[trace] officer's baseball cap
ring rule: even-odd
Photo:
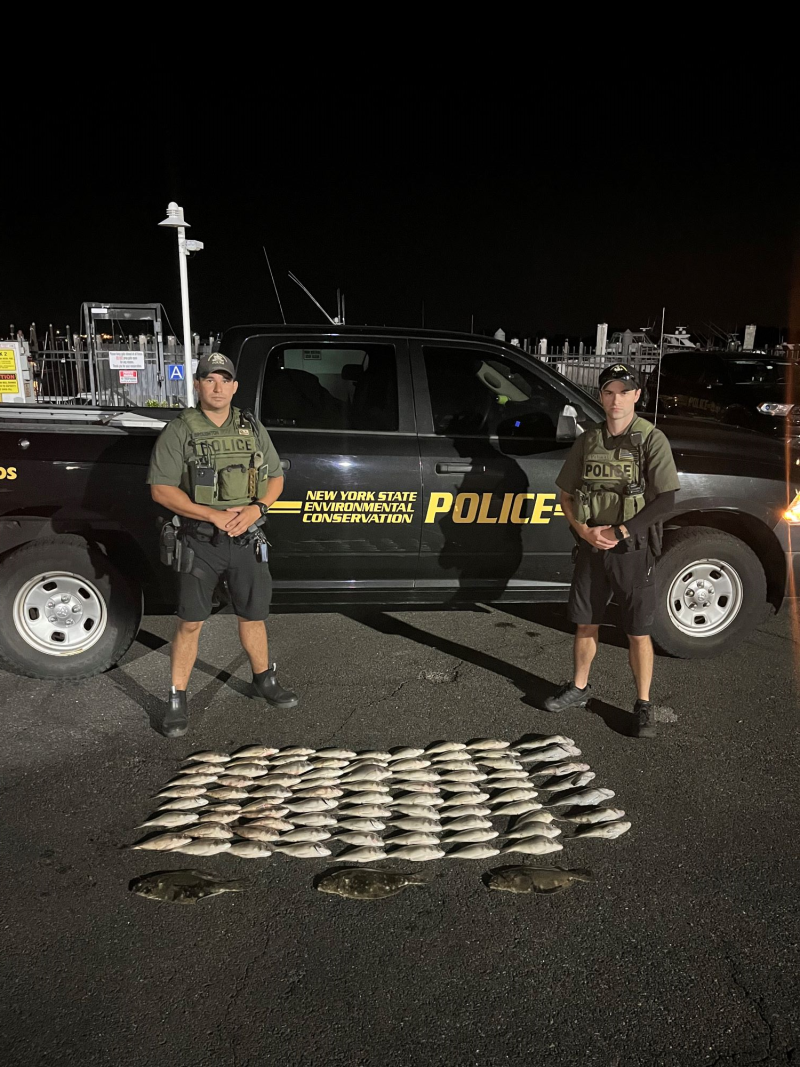
[[[621,381],[630,385],[630,387],[637,389],[641,387],[637,376],[634,370],[630,367],[621,363],[617,363],[605,369],[600,375],[598,381],[601,389],[608,381]]]
[[[198,362],[197,369],[194,376],[199,379],[205,378],[212,373],[224,373],[229,375],[232,380],[236,377],[235,367],[232,361],[221,352],[214,352],[200,358]]]

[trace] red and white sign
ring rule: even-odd
[[[130,384],[138,382],[138,370],[123,369],[119,371],[120,384]]]

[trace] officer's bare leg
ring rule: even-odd
[[[574,642],[574,685],[582,689],[588,685],[590,668],[597,651],[599,626],[595,625],[578,625]]]
[[[249,658],[254,676],[260,674],[268,670],[269,665],[268,642],[265,623],[260,620],[250,621],[239,618],[238,621],[240,641]]]
[[[628,635],[629,647],[629,659],[632,671],[636,682],[638,699],[646,701],[650,700],[650,688],[652,680],[654,657],[652,642],[650,636],[634,636]]]
[[[203,622],[192,622],[179,619],[176,632],[171,647],[170,653],[172,685],[177,690],[186,690],[197,655],[199,638]]]

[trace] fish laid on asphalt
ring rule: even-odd
[[[537,835],[537,836],[523,839],[513,842],[502,849],[502,853],[518,852],[535,855],[540,855],[562,850],[564,846],[558,842],[544,836]]]
[[[188,828],[184,832],[193,839],[206,839],[225,840],[233,837],[233,831],[225,825],[212,823],[198,823]]]
[[[215,774],[180,774],[166,783],[166,788],[173,788],[177,786],[200,786],[212,784],[218,780],[219,775]]]
[[[514,747],[521,750],[530,750],[547,747],[554,744],[575,746],[574,740],[563,735],[550,735],[517,742]]]
[[[555,867],[512,866],[493,870],[489,873],[487,884],[490,889],[518,894],[527,894],[531,892],[550,894],[564,890],[580,882],[590,882],[593,876],[590,870],[582,869],[566,869]]]
[[[290,822],[297,826],[326,827],[336,826],[337,822],[337,818],[333,815],[326,813],[290,813],[291,817]]]
[[[528,800],[535,799],[538,795],[538,791],[532,788],[517,787],[512,789],[504,790],[493,794],[490,803],[493,806],[500,804],[512,803],[521,800]]]
[[[500,850],[486,843],[479,844],[470,844],[458,847],[446,853],[446,857],[450,859],[464,859],[479,860],[489,858],[499,854]]]
[[[441,780],[439,787],[442,793],[470,793],[475,794],[481,791],[477,784],[460,781],[456,782]]]
[[[475,739],[467,743],[466,747],[468,751],[473,751],[477,750],[486,751],[498,751],[510,747],[510,742],[508,741],[493,739]]]
[[[147,899],[183,905],[195,904],[198,900],[228,892],[240,892],[248,888],[248,884],[240,880],[222,880],[215,874],[198,870],[170,870],[143,875],[133,879],[129,884],[130,891]]]
[[[274,813],[275,808],[283,806],[279,798],[261,798],[248,803],[242,806],[240,813],[243,817],[251,817],[262,813],[267,815]]]
[[[340,869],[326,874],[316,883],[317,891],[338,895],[349,899],[366,900],[377,900],[396,895],[408,887],[428,884],[425,880],[415,876],[386,870],[371,870],[367,868],[358,870]]]
[[[176,810],[181,811],[193,810],[210,804],[208,797],[201,797],[183,798],[170,800],[158,806],[158,811]]]
[[[356,753],[346,748],[330,748],[320,749],[316,751],[316,757],[326,759],[330,758],[340,760],[350,760],[356,757]]]
[[[237,836],[246,840],[252,840],[267,843],[273,842],[281,838],[282,834],[274,827],[269,827],[246,825],[248,826],[237,826],[234,831]]]
[[[301,813],[323,812],[337,807],[337,801],[332,799],[318,798],[287,802],[286,806],[289,811]]]
[[[567,759],[556,763],[553,763],[539,770],[530,769],[528,773],[530,777],[567,775],[572,773],[589,771],[590,767],[587,763],[579,762]]]
[[[430,757],[433,768],[438,769],[445,763],[458,763],[462,765],[469,765],[474,766],[472,756],[472,754],[465,750],[449,750],[438,753],[432,753],[426,752],[425,756]]]
[[[460,815],[460,812],[458,816],[447,823],[447,832],[454,832],[481,829],[490,829],[492,825],[491,821],[484,817],[472,815]]]
[[[566,792],[550,802],[549,807],[569,806],[573,805],[582,806],[596,805],[615,796],[615,791],[602,787],[595,787],[574,791]]]
[[[440,832],[442,825],[440,821],[415,815],[411,816],[401,817],[393,820],[391,824],[392,828],[398,828],[409,831],[413,831],[417,830],[434,834]]]
[[[178,846],[170,851],[180,852],[191,855],[213,855],[231,849],[231,841],[203,840],[198,840],[182,845]]]
[[[457,754],[458,758],[449,759],[447,755],[457,755],[455,754],[444,754],[441,756],[434,756],[431,763],[432,768],[438,773],[442,774],[462,771],[467,770],[473,771],[477,770],[474,764],[467,754]]]
[[[231,760],[230,754],[214,751],[204,751],[190,755],[183,763],[198,762],[212,763],[227,762]]]
[[[330,850],[320,843],[299,843],[297,844],[275,845],[275,850],[292,857],[299,858],[321,858],[332,855]]]
[[[141,840],[130,846],[131,849],[151,850],[162,851],[170,851],[182,844],[189,844],[192,839],[184,833],[168,833],[153,836]]]
[[[543,809],[521,814],[515,821],[515,828],[525,825],[532,822],[550,823],[554,821],[556,815]]]
[[[449,808],[467,805],[474,805],[479,804],[489,799],[489,794],[480,791],[476,793],[470,792],[462,792],[448,796],[442,805],[442,808]]]
[[[351,771],[347,774],[341,776],[340,780],[342,784],[347,784],[360,781],[380,781],[390,777],[392,772],[374,764],[370,764]]]
[[[424,753],[426,757],[439,754],[458,751],[464,751],[468,748],[465,743],[444,740],[444,741],[433,742],[424,749]]]
[[[212,805],[208,809],[199,815],[199,823],[220,823],[225,824],[234,822],[241,817],[239,812],[221,812],[214,809]]]
[[[248,807],[247,812],[243,809],[240,816],[249,820],[262,817],[273,818],[283,818],[289,815],[289,809],[285,805],[281,806],[270,805],[262,808],[252,807]]]
[[[394,798],[394,806],[398,808],[404,806],[431,808],[437,808],[443,806],[444,802],[442,798],[437,794],[433,794],[409,792],[403,792]]]
[[[258,787],[263,788],[271,786],[293,787],[297,782],[297,776],[277,773],[270,773],[263,778],[259,780]]]
[[[497,807],[492,810],[493,816],[502,817],[526,814],[529,812],[541,809],[543,805],[533,800],[520,800]]]
[[[297,799],[311,799],[318,798],[331,799],[340,797],[344,795],[344,791],[336,787],[328,786],[314,786],[297,790],[294,794]],[[289,792],[285,790],[284,795]]]
[[[404,771],[413,771],[425,769],[431,766],[431,760],[416,757],[418,758],[407,758],[393,761],[391,769],[394,774]]]
[[[182,776],[198,774],[215,774],[217,775],[226,773],[226,764],[198,763],[192,762],[180,768],[177,773]]]
[[[439,779],[438,773],[433,769],[426,770],[406,771],[398,772],[393,777],[394,782],[399,782],[403,781],[411,783],[423,782],[436,783]]]
[[[323,769],[333,769],[340,770],[348,766],[350,761],[346,759],[327,758],[321,759],[314,758],[309,761],[313,763],[315,771]]]
[[[311,771],[306,773],[301,776],[303,782],[309,783],[313,781],[325,782],[332,784],[340,782],[341,770],[333,768],[316,767]],[[297,775],[285,775],[290,780],[288,784],[297,783]],[[269,779],[272,780],[272,775]]]
[[[227,854],[237,856],[241,858],[256,859],[268,858],[272,854],[272,850],[266,844],[259,841],[249,840],[243,840],[231,844]]]
[[[163,790],[154,795],[155,797],[168,799],[189,798],[197,797],[206,793],[206,788],[202,786],[177,786]]]
[[[420,831],[408,831],[387,839],[385,844],[398,846],[419,845],[437,846],[439,843],[439,838],[438,833],[432,833]]]
[[[237,800],[249,798],[249,794],[245,789],[234,787],[221,787],[208,790],[206,795],[215,799],[224,800]]]
[[[383,804],[389,799],[389,791],[387,787],[385,792],[374,790],[366,790],[348,794],[345,799],[341,800],[339,804],[340,809],[344,810],[349,806],[356,804]]]
[[[246,777],[250,779],[263,776],[267,773],[264,765],[253,763],[242,763],[244,764],[231,766],[228,772],[236,776]]]
[[[250,745],[242,748],[232,753],[233,758],[244,758],[248,757],[261,758],[267,758],[278,754],[279,749],[270,746],[254,745]]]
[[[590,783],[596,776],[594,772],[588,771],[562,776],[557,776],[553,778],[547,778],[543,782],[537,783],[540,789],[551,792],[555,792],[577,788],[582,788]]]
[[[223,774],[217,778],[216,786],[221,787],[244,788],[252,785],[252,779],[246,776]]]
[[[607,807],[579,808],[560,812],[556,815],[559,820],[580,824],[594,824],[614,821],[625,816],[625,810]]]
[[[402,746],[391,750],[390,757],[390,761],[394,761],[407,758],[416,758],[422,755],[426,751],[422,748],[419,748],[406,746]]]
[[[388,795],[390,791],[390,786],[382,782],[377,782],[363,781],[365,782],[342,783],[341,787],[348,796],[355,795],[361,793],[372,793]]]
[[[511,788],[529,780],[528,773],[524,770],[507,770],[491,770],[486,779],[486,785],[492,788],[498,788],[501,783],[505,782],[512,783]]]
[[[367,804],[354,804],[344,809],[340,809],[347,817],[354,818],[365,818],[388,819],[392,817],[393,809],[387,806],[382,806]]]
[[[351,848],[341,853],[340,857],[342,861],[362,863],[379,861],[388,858],[388,857],[382,846],[366,846]]]
[[[249,795],[257,799],[262,799],[270,797],[285,798],[295,795],[301,798],[299,792],[296,795],[289,787],[273,784],[268,784],[253,790]]]
[[[385,762],[391,759],[391,755],[389,752],[381,750],[365,750],[365,751],[357,753],[357,758],[360,760],[375,760],[381,762]]]
[[[279,754],[282,756],[301,756],[303,757],[313,755],[315,751],[314,749],[306,747],[294,746],[288,746],[279,750]]]
[[[575,831],[573,835],[574,838],[585,838],[590,837],[594,838],[613,839],[623,834],[629,830],[632,822],[625,820],[606,822],[590,825],[579,826]]]
[[[360,847],[379,847],[383,845],[383,839],[377,834],[373,833],[352,831],[343,833],[336,834],[332,841],[339,842]]]
[[[377,819],[361,818],[345,818],[339,820],[338,824],[340,828],[349,831],[379,831],[385,829],[386,823]]]
[[[295,827],[294,821],[290,821],[283,819],[264,817],[258,819],[254,819],[247,824],[247,828],[262,829],[269,830],[279,834],[285,831],[289,831]],[[334,819],[331,823],[335,823]]]
[[[425,862],[443,858],[445,854],[442,849],[434,846],[416,845],[402,846],[392,850],[389,854],[389,858],[404,858],[416,862]]]
[[[487,780],[488,775],[476,769],[477,770],[460,770],[443,774],[440,780],[444,782],[476,783]]]
[[[487,755],[487,756],[476,759],[476,764],[480,767],[489,768],[493,770],[523,770],[522,764],[518,761],[500,756],[496,756]]]
[[[315,771],[314,765],[301,758],[297,757],[288,760],[281,764],[276,764],[284,773],[298,776]]]
[[[198,813],[180,812],[166,812],[161,815],[153,817],[135,828],[172,828],[186,825],[197,822],[200,819]]]
[[[326,840],[331,837],[331,831],[321,828],[305,827],[307,828],[297,828],[281,835],[280,839],[281,843],[303,843],[316,842]]]
[[[559,836],[562,832],[560,828],[550,823],[536,822],[517,826],[505,833],[504,837],[511,839],[523,839],[534,836],[542,836],[552,838]]]
[[[538,749],[522,757],[526,764],[561,761],[581,754],[580,750],[571,745],[553,745]]]
[[[493,840],[499,836],[499,832],[492,829],[471,829],[449,834],[442,838],[442,846],[472,843],[479,843]]]
[[[462,805],[454,807],[441,811],[441,818],[446,819],[452,819],[464,817],[471,815],[482,817],[486,817],[493,814],[491,808],[483,804],[474,804],[470,805]]]
[[[410,792],[422,794],[437,795],[440,793],[440,788],[438,783],[428,782],[423,782],[413,781],[415,782],[405,783],[398,782],[394,783],[394,790],[406,789]]]

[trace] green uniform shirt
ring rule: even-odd
[[[194,454],[190,446],[191,432],[181,418],[176,418],[167,424],[157,439],[152,452],[147,479],[148,485],[163,485],[179,487],[191,497],[191,488],[187,463]],[[256,419],[258,448],[263,454],[269,478],[282,476],[280,458],[264,426]],[[235,430],[232,412],[224,425],[218,428],[202,413],[210,428],[219,429],[220,433],[230,434]],[[212,506],[224,511],[229,505],[224,502]]]
[[[646,490],[644,503],[649,503],[662,493],[680,490],[680,484],[669,441],[661,430],[654,428],[641,445]],[[575,441],[556,480],[556,485],[571,496],[583,485],[583,444],[585,435],[581,435]],[[609,450],[623,448],[636,454],[636,450],[630,441],[628,431],[616,436],[608,434],[607,423],[603,423],[603,444]]]

